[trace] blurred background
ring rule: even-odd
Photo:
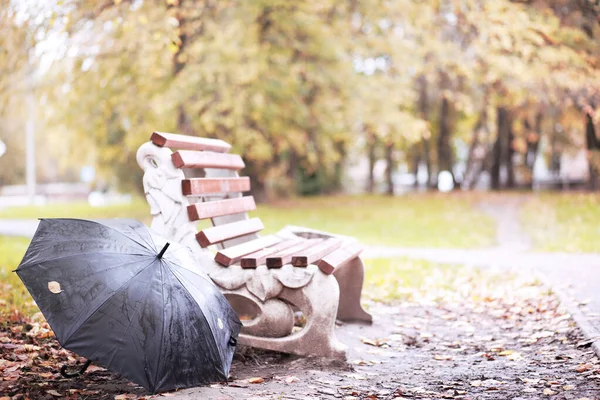
[[[231,143],[245,159],[255,196],[263,201],[298,195],[371,192],[394,194],[425,190],[580,189],[594,190],[599,187],[600,149],[600,4],[595,0],[417,0],[309,1],[266,0],[248,2],[224,0],[47,0],[0,0],[0,192],[4,204],[54,200],[67,197],[86,198],[93,192],[114,194],[113,199],[128,200],[119,194],[141,194],[141,173],[133,155],[154,130],[219,138]],[[92,203],[106,201],[102,196],[93,196]]]

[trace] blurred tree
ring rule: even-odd
[[[481,171],[489,168],[495,188],[513,186],[521,172],[531,175],[543,129],[544,116],[551,111],[575,107],[588,112],[587,131],[595,130],[598,83],[597,15],[592,3],[581,0],[565,14],[565,1],[400,0],[393,2],[370,0],[359,2],[262,0],[253,2],[202,0],[66,0],[52,8],[53,16],[45,20],[44,32],[58,34],[66,46],[46,71],[44,93],[49,142],[62,141],[53,152],[65,164],[96,164],[107,181],[140,188],[140,172],[135,165],[134,152],[153,129],[226,139],[243,155],[259,199],[268,194],[318,193],[337,188],[342,177],[344,160],[350,147],[363,146],[369,166],[367,189],[375,188],[373,168],[378,157],[386,159],[388,192],[393,192],[393,173],[398,162],[411,162],[414,172],[422,162],[432,179],[440,170],[454,171],[456,141],[469,143],[464,187],[472,187]]]

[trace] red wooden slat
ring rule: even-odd
[[[184,195],[197,195],[213,193],[222,193],[245,192],[250,191],[251,186],[249,177],[241,177],[237,178],[195,178],[182,180],[182,191]]]
[[[205,229],[199,232],[196,237],[202,248],[204,248],[210,245],[222,242],[226,240],[258,232],[265,227],[259,218],[251,218],[253,219],[239,221],[226,224]]]
[[[274,245],[280,242],[281,238],[273,235],[269,235],[222,250],[216,254],[215,259],[217,262],[223,265],[228,266],[238,261],[244,256]]]
[[[314,263],[333,251],[339,248],[343,244],[343,240],[338,238],[330,238],[332,239],[327,239],[302,254],[294,255],[291,262],[293,266],[298,267],[305,267],[309,264],[313,264]]]
[[[302,239],[290,239],[279,243],[277,245],[263,249],[245,256],[241,260],[241,267],[251,269],[256,268],[257,266],[265,263],[267,257],[273,254],[289,248],[304,240]]]
[[[166,147],[178,149],[210,151],[221,153],[225,153],[229,151],[232,145],[218,139],[204,138],[161,132],[153,132],[153,133],[150,139],[154,144],[160,147]]]
[[[174,164],[177,168],[220,168],[234,170],[238,170],[244,168],[245,164],[240,156],[235,154],[228,154],[203,151],[180,150],[172,154],[171,157]]]
[[[268,256],[266,260],[266,264],[268,268],[280,268],[284,265],[289,263],[294,255],[298,254],[309,249],[319,243],[323,241],[323,239],[307,239],[292,247],[275,254]]]
[[[238,198],[198,203],[191,204],[187,207],[189,219],[193,221],[216,217],[245,212],[253,210],[256,208],[255,202],[253,196],[247,196]]]
[[[353,243],[337,250],[323,257],[317,264],[318,268],[326,274],[332,274],[337,267],[346,262],[358,256],[362,251],[362,247],[357,243]]]

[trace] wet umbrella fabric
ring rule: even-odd
[[[49,323],[62,346],[141,385],[153,393],[227,379],[241,323],[228,302],[206,275],[198,271],[190,249],[172,242],[162,257],[157,257],[167,242],[136,220],[116,220],[94,221],[70,219],[42,219],[23,260],[16,271]]]

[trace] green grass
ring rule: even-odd
[[[464,299],[486,302],[502,293],[512,299],[523,286],[536,286],[540,284],[526,273],[517,275],[517,271],[508,271],[504,269],[482,269],[458,265],[438,264],[432,262],[402,258],[382,259],[365,260],[366,273],[364,291],[364,298],[388,303],[407,302],[422,304],[429,304],[437,302],[445,303],[464,304]]]
[[[0,315],[4,315],[13,314],[15,309],[24,315],[32,315],[37,309],[27,291],[18,277],[13,271],[19,264],[29,244],[29,239],[0,236]]]
[[[261,218],[267,228],[265,233],[275,232],[287,224],[297,225],[356,237],[364,243],[393,246],[470,248],[489,246],[494,243],[495,225],[492,219],[473,209],[476,197],[466,194],[457,193],[448,195],[435,194],[411,195],[399,197],[367,196],[339,196],[300,198],[267,205],[259,205],[257,210],[249,214]],[[102,218],[126,217],[139,219],[146,223],[150,222],[149,209],[143,198],[135,198],[131,204],[106,207],[92,208],[85,203],[57,204],[41,207],[14,207],[0,211],[0,218],[36,219],[43,217]]]
[[[255,214],[261,218],[269,231],[274,232],[287,224],[297,225],[356,237],[365,244],[410,247],[443,247],[464,248],[481,247],[493,245],[495,234],[495,224],[492,219],[473,208],[475,197],[461,194],[444,195],[426,194],[399,197],[363,196],[320,197],[296,199],[265,206],[260,206]]]
[[[149,206],[143,198],[135,196],[130,204],[113,205],[102,207],[90,207],[87,202],[54,203],[43,206],[34,206],[12,207],[0,209],[0,219],[23,219],[56,218],[64,217],[73,218],[85,218],[94,219],[123,217],[139,219],[146,223],[150,222]]]
[[[365,260],[366,277],[365,280],[365,295],[373,300],[389,302],[401,300],[415,300],[415,293],[418,293],[423,287],[431,285],[433,277],[436,283],[436,287],[446,289],[451,289],[451,280],[447,279],[436,279],[442,275],[451,274],[455,268],[447,265],[439,265],[427,261],[399,258],[395,259],[373,259]]]
[[[588,193],[545,193],[531,198],[523,207],[521,211],[521,219],[526,232],[531,236],[535,250],[546,251],[577,252],[600,252],[600,195]]]

